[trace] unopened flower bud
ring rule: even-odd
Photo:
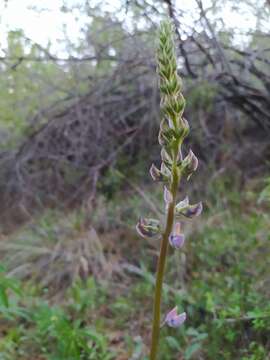
[[[191,149],[188,154],[183,160],[181,166],[184,172],[187,177],[188,180],[194,171],[195,172],[198,166],[198,159],[195,155]]]
[[[170,140],[167,136],[165,132],[162,132],[160,129],[158,136],[158,141],[161,146],[164,146],[168,144]]]
[[[185,238],[184,234],[181,233],[181,225],[178,221],[178,223],[176,223],[174,227],[174,231],[170,234],[169,238],[169,242],[170,244],[173,248],[177,249],[181,248],[184,244],[185,240]]]
[[[162,181],[162,174],[160,170],[153,164],[152,163],[150,170],[150,174],[153,180],[156,181]]]
[[[185,322],[186,318],[186,313],[184,312],[178,315],[177,312],[177,307],[176,307],[170,311],[167,315],[165,319],[165,323],[170,327],[176,328],[180,326]]]
[[[165,123],[165,120],[163,120],[163,124],[164,124],[166,125],[164,125],[161,124],[159,133],[158,138],[159,144],[162,146],[166,146],[170,144],[173,139],[175,134],[173,129],[171,128],[166,124]]]
[[[161,165],[161,171],[163,175],[164,173],[164,176],[169,177],[171,176],[171,170],[166,166],[164,162],[162,162]]]
[[[164,162],[167,167],[171,166],[172,162],[173,162],[171,154],[169,152],[167,148],[167,150],[163,147],[161,151],[161,158],[163,162]]]
[[[168,205],[173,201],[173,197],[171,193],[167,188],[168,187],[164,186],[164,200],[166,204],[167,205]]]
[[[153,180],[156,181],[167,182],[170,178],[170,174],[171,176],[169,169],[166,167],[164,163],[162,163],[160,171],[153,163],[151,166],[150,170],[150,174]]]
[[[178,132],[178,136],[182,139],[184,139],[189,134],[190,128],[188,121],[184,118],[180,118],[179,123]]]
[[[160,224],[158,220],[149,218],[140,218],[140,219],[136,226],[136,229],[140,236],[145,237],[153,237],[159,234],[160,232]]]
[[[171,100],[171,104],[174,109],[175,114],[179,115],[178,116],[183,114],[185,106],[185,100],[181,92],[179,91],[176,97],[173,97]],[[179,85],[179,89],[181,88]]]
[[[169,63],[168,66],[159,70],[159,74],[161,78],[161,79],[165,80],[161,83],[160,84],[160,88],[161,92],[169,96],[172,96],[179,93],[181,89],[181,85],[178,79],[175,75],[175,71],[173,66],[169,66],[171,65]]]
[[[177,115],[176,113],[175,115],[174,109],[171,103],[167,102],[165,104],[165,101],[161,108],[164,115],[165,116],[170,119],[174,121]]]

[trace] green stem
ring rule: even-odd
[[[161,303],[162,288],[163,284],[163,280],[165,268],[166,258],[168,247],[168,242],[169,236],[172,231],[174,220],[174,210],[175,206],[176,196],[178,185],[180,180],[177,173],[175,164],[173,164],[173,168],[172,172],[173,176],[172,184],[170,189],[173,197],[173,201],[169,205],[167,216],[166,225],[165,230],[163,234],[157,268],[156,282],[154,300],[153,322],[152,325],[152,335],[150,355],[150,360],[156,360],[157,355],[160,332]]]

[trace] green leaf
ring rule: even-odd
[[[166,339],[166,340],[168,344],[171,349],[179,350],[180,348],[180,343],[176,340],[177,339],[171,336],[167,336]]]
[[[184,355],[186,360],[192,359],[191,358],[199,349],[201,349],[201,344],[200,342],[196,342],[196,343],[191,344],[186,350]]]
[[[6,288],[3,288],[1,285],[0,287],[0,302],[3,306],[8,307],[9,305],[8,297],[6,292]]]

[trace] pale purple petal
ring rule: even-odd
[[[174,225],[174,230],[173,235],[180,235],[181,233],[181,224],[180,222],[176,222]]]
[[[167,315],[165,320],[166,322],[171,320],[172,319],[176,316],[177,316],[177,307],[176,307],[172,309]]]
[[[183,233],[181,233],[181,224],[180,222],[176,222],[174,226],[173,232],[170,234],[169,238],[169,242],[172,247],[176,249],[177,249],[181,248],[184,244],[185,241],[185,237]]]
[[[177,209],[181,209],[187,207],[189,204],[189,199],[187,195],[183,200],[179,202],[176,206]]]
[[[182,214],[183,215],[186,217],[191,218],[199,216],[202,213],[203,207],[201,202],[198,203],[193,205],[189,205],[189,206],[185,208],[187,209],[183,209]]]
[[[196,171],[198,166],[198,159],[195,155],[191,149],[189,152],[189,157],[190,155],[191,162],[190,166],[193,171]]]
[[[138,224],[137,222],[136,229],[136,230],[140,236],[145,238],[146,237],[146,233],[144,233],[144,231],[142,227],[140,221]]]
[[[184,312],[178,315],[177,314],[177,307],[176,307],[170,311],[167,315],[165,319],[165,322],[168,326],[176,328],[183,324],[185,322],[186,318],[186,313]]]
[[[172,202],[173,201],[173,197],[170,191],[168,190],[166,186],[164,186],[164,200],[166,204],[168,204]]]
[[[181,248],[184,244],[185,240],[185,238],[184,234],[181,234],[177,235],[171,234],[169,237],[169,242],[172,247],[176,249],[177,249]]]
[[[152,163],[150,170],[150,174],[151,176],[154,181],[160,181],[162,177],[162,175],[159,169],[153,164]]]
[[[176,328],[180,326],[185,322],[186,318],[186,314],[185,312],[176,316],[167,323],[168,325],[168,326]]]

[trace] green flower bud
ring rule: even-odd
[[[164,147],[163,147],[161,151],[161,158],[165,165],[169,168],[171,168],[171,167],[173,160],[172,155],[170,151],[170,149],[168,149]]]
[[[171,174],[168,168],[162,162],[161,169],[160,171],[153,163],[151,166],[150,170],[150,174],[153,180],[156,181],[164,182],[168,182],[170,179]]]
[[[182,140],[188,136],[190,129],[190,127],[188,121],[184,118],[180,118],[179,121],[179,125],[177,129],[177,134],[181,140]]]
[[[193,172],[195,172],[198,166],[198,159],[195,155],[191,149],[188,154],[183,160],[181,164],[181,167],[183,172],[187,177],[188,181]]]
[[[166,26],[164,22],[161,27],[160,32],[160,38],[159,47],[157,52],[158,56],[158,69],[157,69],[160,79],[161,105],[161,109],[166,118],[170,119],[173,124],[174,130],[178,130],[177,118],[182,116],[184,109],[185,105],[185,101],[181,93],[181,81],[177,73],[177,68],[174,44],[173,39],[173,27],[169,22]]]
[[[171,173],[170,169],[166,166],[164,162],[162,162],[161,165],[161,171],[163,175],[164,173],[164,176],[171,177]]]
[[[176,134],[175,130],[169,126],[167,120],[164,119],[161,121],[159,134],[158,139],[160,145],[163,146],[169,145],[170,143],[174,138]]]
[[[152,163],[150,170],[150,174],[153,180],[156,181],[162,181],[162,175],[160,170],[153,164]]]

